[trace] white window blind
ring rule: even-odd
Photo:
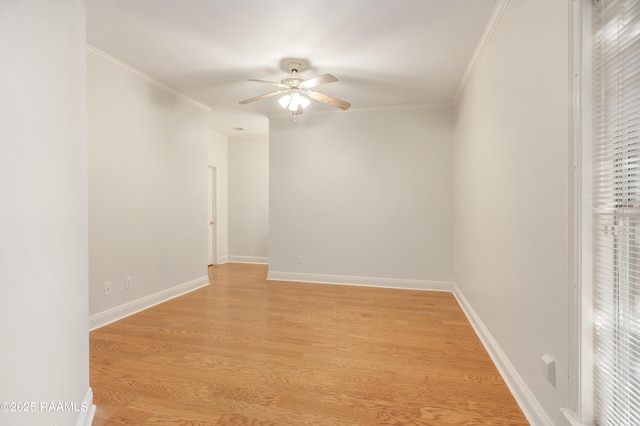
[[[594,415],[597,425],[640,425],[640,0],[593,0],[593,21],[593,199],[594,283],[593,306],[594,328]]]

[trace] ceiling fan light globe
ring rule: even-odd
[[[304,98],[296,91],[291,95],[291,99],[290,102],[288,106],[288,109],[293,112],[293,111],[297,111],[300,105],[301,105],[301,100]]]
[[[289,105],[291,100],[291,96],[290,95],[286,95],[279,99],[279,100],[280,105],[284,108],[287,108]]]
[[[299,104],[302,108],[306,108],[310,103],[310,100],[304,96],[299,96],[299,101],[298,99]]]

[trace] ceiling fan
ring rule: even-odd
[[[251,81],[270,84],[278,87],[279,90],[244,100],[238,103],[245,104],[271,97],[279,95],[283,95],[279,100],[280,105],[292,112],[293,115],[302,113],[303,109],[307,107],[310,102],[309,98],[332,105],[346,111],[351,105],[347,102],[325,94],[312,90],[318,86],[338,81],[336,77],[330,74],[325,74],[312,78],[308,79],[298,74],[301,68],[301,62],[289,62],[288,67],[291,73],[281,79],[280,83],[267,81],[258,79],[249,79],[246,81]]]

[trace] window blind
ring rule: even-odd
[[[592,14],[593,52],[593,195],[594,288],[593,299],[594,337],[594,416],[597,425],[640,425],[640,0],[594,0]]]

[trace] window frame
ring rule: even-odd
[[[571,94],[570,115],[571,167],[570,232],[570,299],[569,314],[570,324],[568,409],[561,409],[572,425],[594,424],[595,389],[594,380],[594,327],[595,323],[593,285],[593,243],[595,236],[592,217],[594,206],[592,194],[592,93],[592,0],[570,0],[570,82]],[[617,255],[612,258],[612,272],[615,276],[620,263],[638,262],[637,252],[632,256],[624,259],[625,251],[617,252],[618,238],[637,237],[638,223],[638,208],[629,208],[625,203],[613,206],[611,224],[603,228],[615,236],[610,249]],[[616,235],[620,226],[620,232],[625,232],[627,224],[636,221],[631,228],[637,234],[622,236]],[[633,157],[636,165],[638,154],[634,152]],[[619,183],[624,187],[624,176]],[[637,197],[636,186],[633,195]],[[639,181],[635,175],[633,182]],[[629,161],[627,156],[622,162]],[[598,232],[599,238],[604,234]],[[624,150],[623,155],[629,155]]]
[[[570,115],[571,167],[570,180],[572,196],[570,200],[571,223],[570,228],[570,295],[569,316],[570,320],[568,409],[561,409],[572,425],[594,425],[593,410],[593,342],[592,255],[593,234],[592,229],[592,178],[591,167],[592,163],[591,112],[591,67],[592,49],[591,0],[570,0],[570,77]]]

